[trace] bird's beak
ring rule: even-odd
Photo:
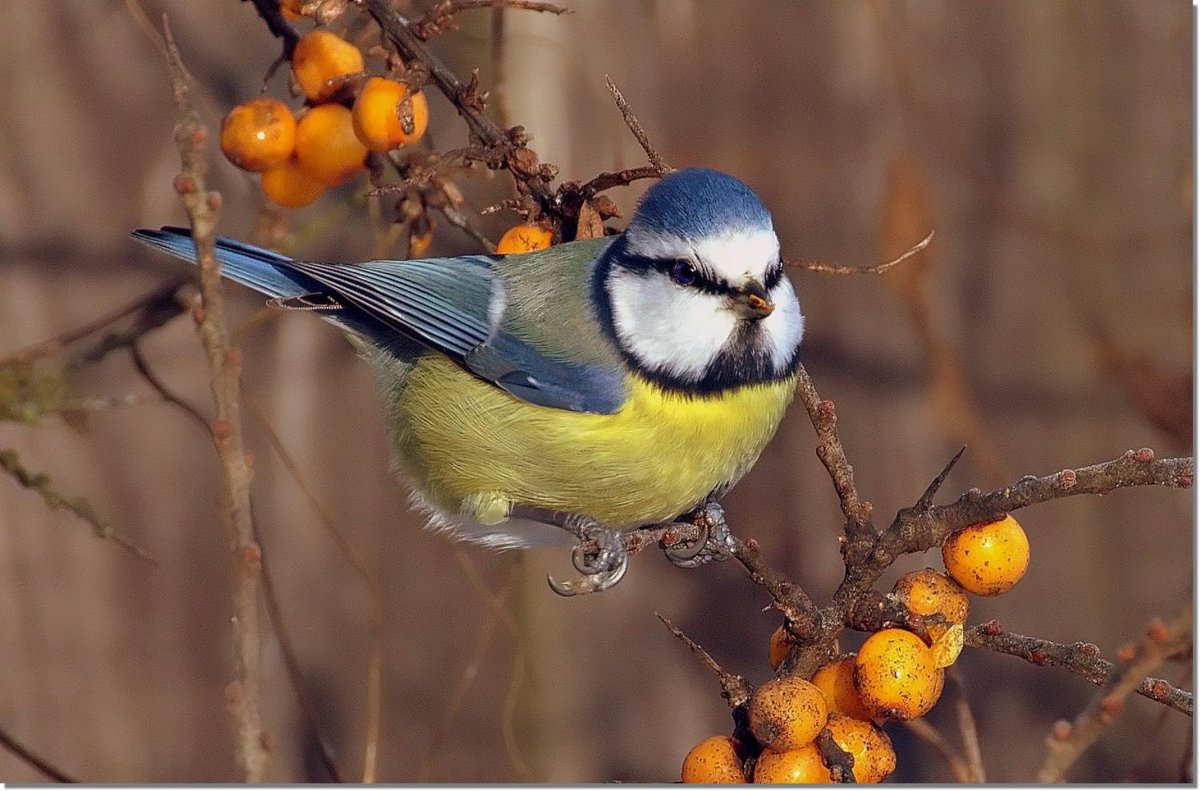
[[[770,315],[775,308],[763,286],[756,281],[751,280],[732,297],[732,307],[739,317],[745,320],[754,321],[760,320]]]

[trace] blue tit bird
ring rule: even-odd
[[[669,173],[647,191],[625,231],[614,236],[566,243],[531,253],[339,264],[300,261],[235,240],[218,237],[215,250],[225,276],[271,297],[274,304],[313,311],[346,330],[378,374],[398,465],[433,528],[494,548],[529,547],[579,539],[574,562],[591,582],[557,586],[564,593],[610,587],[626,569],[621,530],[668,522],[723,495],[751,468],[775,432],[793,396],[804,321],[795,292],[784,271],[770,213],[748,185],[718,171],[698,168]],[[192,261],[196,251],[188,229],[135,230],[134,238]],[[580,546],[589,537],[601,550],[581,560]]]

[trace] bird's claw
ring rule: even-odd
[[[722,508],[715,498],[710,497],[705,503],[688,515],[685,524],[701,528],[702,533],[696,540],[665,548],[664,553],[673,564],[682,568],[694,568],[715,561],[723,561],[733,556],[734,541]]]
[[[566,526],[580,540],[572,552],[572,563],[581,576],[574,579],[560,580],[548,575],[548,583],[554,592],[563,596],[572,596],[604,591],[616,585],[623,577],[628,569],[629,555],[619,533],[605,527],[594,520],[582,520]]]

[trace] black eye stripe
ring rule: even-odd
[[[620,265],[635,272],[642,273],[653,270],[664,274],[680,285],[707,293],[727,295],[734,292],[726,281],[716,279],[689,260],[675,258],[665,259],[627,255],[620,258]],[[676,277],[676,268],[685,263],[694,274],[694,278],[685,283]]]
[[[767,271],[765,280],[763,284],[765,289],[769,292],[772,290],[782,281],[784,274],[782,260]]]

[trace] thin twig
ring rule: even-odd
[[[810,271],[843,275],[852,274],[882,274],[926,248],[931,242],[935,234],[932,229],[925,237],[899,256],[886,262],[864,267],[856,267],[812,260],[786,261],[784,266]]]
[[[676,627],[671,621],[660,613],[655,612],[656,617],[699,658],[702,663],[715,674],[722,689],[722,696],[728,701],[731,708],[737,709],[748,705],[753,690],[744,677],[727,671],[701,646]]]
[[[192,105],[186,74],[165,14],[162,31],[168,54],[167,63],[179,118],[174,132],[181,159],[181,171],[174,183],[190,219],[198,264],[202,304],[196,315],[199,333],[208,358],[216,416],[212,426],[212,438],[221,463],[222,497],[221,516],[230,550],[232,581],[234,679],[226,689],[227,702],[235,721],[235,757],[246,782],[262,782],[268,760],[267,738],[262,727],[261,700],[261,636],[259,632],[259,580],[261,551],[254,540],[249,501],[250,474],[244,450],[239,398],[240,354],[229,346],[221,289],[221,273],[214,252],[214,234],[221,197],[205,189],[207,166],[204,150],[208,135]]]
[[[207,432],[209,428],[209,422],[199,409],[179,396],[170,389],[152,369],[142,352],[139,344],[135,341],[129,347],[129,352],[135,369],[160,396],[164,401],[175,406]]]
[[[24,746],[2,728],[0,728],[0,746],[51,780],[58,783],[74,783],[78,782]]]
[[[63,508],[91,526],[93,534],[98,538],[112,541],[138,560],[157,566],[159,562],[130,539],[120,533],[106,520],[99,515],[89,501],[81,497],[74,498],[63,495],[51,482],[47,474],[35,472],[26,468],[13,448],[0,449],[0,470],[6,472],[21,485],[37,493],[49,509],[53,511]]]
[[[178,293],[184,283],[173,281],[108,314],[50,338],[0,358],[0,366],[18,362],[26,362],[42,357],[58,354],[67,346],[101,331],[130,316],[137,315],[134,325],[138,332],[128,336],[134,339],[185,311],[178,297]],[[90,362],[102,355],[92,352],[87,355]]]
[[[833,402],[821,398],[804,366],[799,364],[797,371],[797,395],[807,411],[818,436],[817,454],[831,478],[838,496],[841,509],[847,520],[847,536],[851,543],[857,538],[873,537],[875,532],[870,519],[872,508],[870,504],[860,500],[854,479],[853,468],[849,463],[837,433],[837,415]]]
[[[955,687],[955,713],[968,771],[968,778],[962,782],[980,784],[987,782],[978,735],[976,721],[967,695],[963,676],[957,665],[953,665],[945,672]]]
[[[489,8],[498,13],[507,8],[547,13],[558,15],[570,13],[569,9],[541,0],[438,0],[425,15],[412,21],[411,26],[415,34],[422,40],[428,40],[439,33],[457,29],[454,16],[460,11],[476,9]]]
[[[490,647],[497,628],[503,621],[503,606],[514,588],[515,576],[510,578],[497,592],[491,591],[480,577],[468,555],[458,549],[454,556],[467,577],[489,602],[494,602],[497,606],[491,608],[487,618],[478,630],[473,650],[464,664],[458,680],[438,722],[431,730],[430,740],[423,757],[418,763],[416,778],[418,782],[429,782],[436,754],[450,732],[450,728],[466,700],[467,693],[478,678],[486,652]]]
[[[1162,662],[1166,655],[1182,641],[1190,640],[1191,634],[1192,611],[1189,605],[1169,626],[1159,621],[1152,625],[1134,655],[1112,672],[1103,692],[1095,697],[1072,723],[1058,722],[1047,740],[1047,752],[1041,767],[1036,774],[1037,782],[1046,784],[1063,782],[1067,771],[1090,745],[1112,724],[1122,711],[1126,696],[1138,689],[1142,679]]]
[[[317,748],[318,757],[332,783],[343,782],[333,756],[333,751],[321,731],[315,708],[309,700],[296,650],[279,602],[267,553],[263,551],[261,571],[262,595],[267,615],[277,638],[285,669],[297,700],[302,718]],[[256,538],[262,546],[261,538],[258,534],[256,521]]]
[[[992,621],[981,625],[969,627],[965,633],[965,645],[990,650],[1020,658],[1036,666],[1060,667],[1097,685],[1104,685],[1117,666],[1099,656],[1099,648],[1091,643],[1066,644],[1004,631]],[[1192,717],[1194,710],[1194,693],[1173,686],[1164,679],[1146,677],[1139,681],[1134,692]]]
[[[963,784],[972,782],[970,778],[970,772],[966,762],[938,730],[925,719],[916,719],[902,722],[903,726],[935,750],[947,765],[956,783]]]
[[[374,782],[376,777],[382,703],[382,592],[377,578],[356,551],[318,499],[305,479],[298,465],[269,420],[265,411],[252,395],[246,394],[245,404],[261,429],[310,509],[317,517],[319,522],[351,566],[368,592],[368,663],[366,683],[366,708],[363,783]]]
[[[627,126],[642,148],[651,164],[660,176],[672,172],[673,168],[667,164],[652,144],[647,134],[616,84],[606,75],[606,86],[612,95]]]

